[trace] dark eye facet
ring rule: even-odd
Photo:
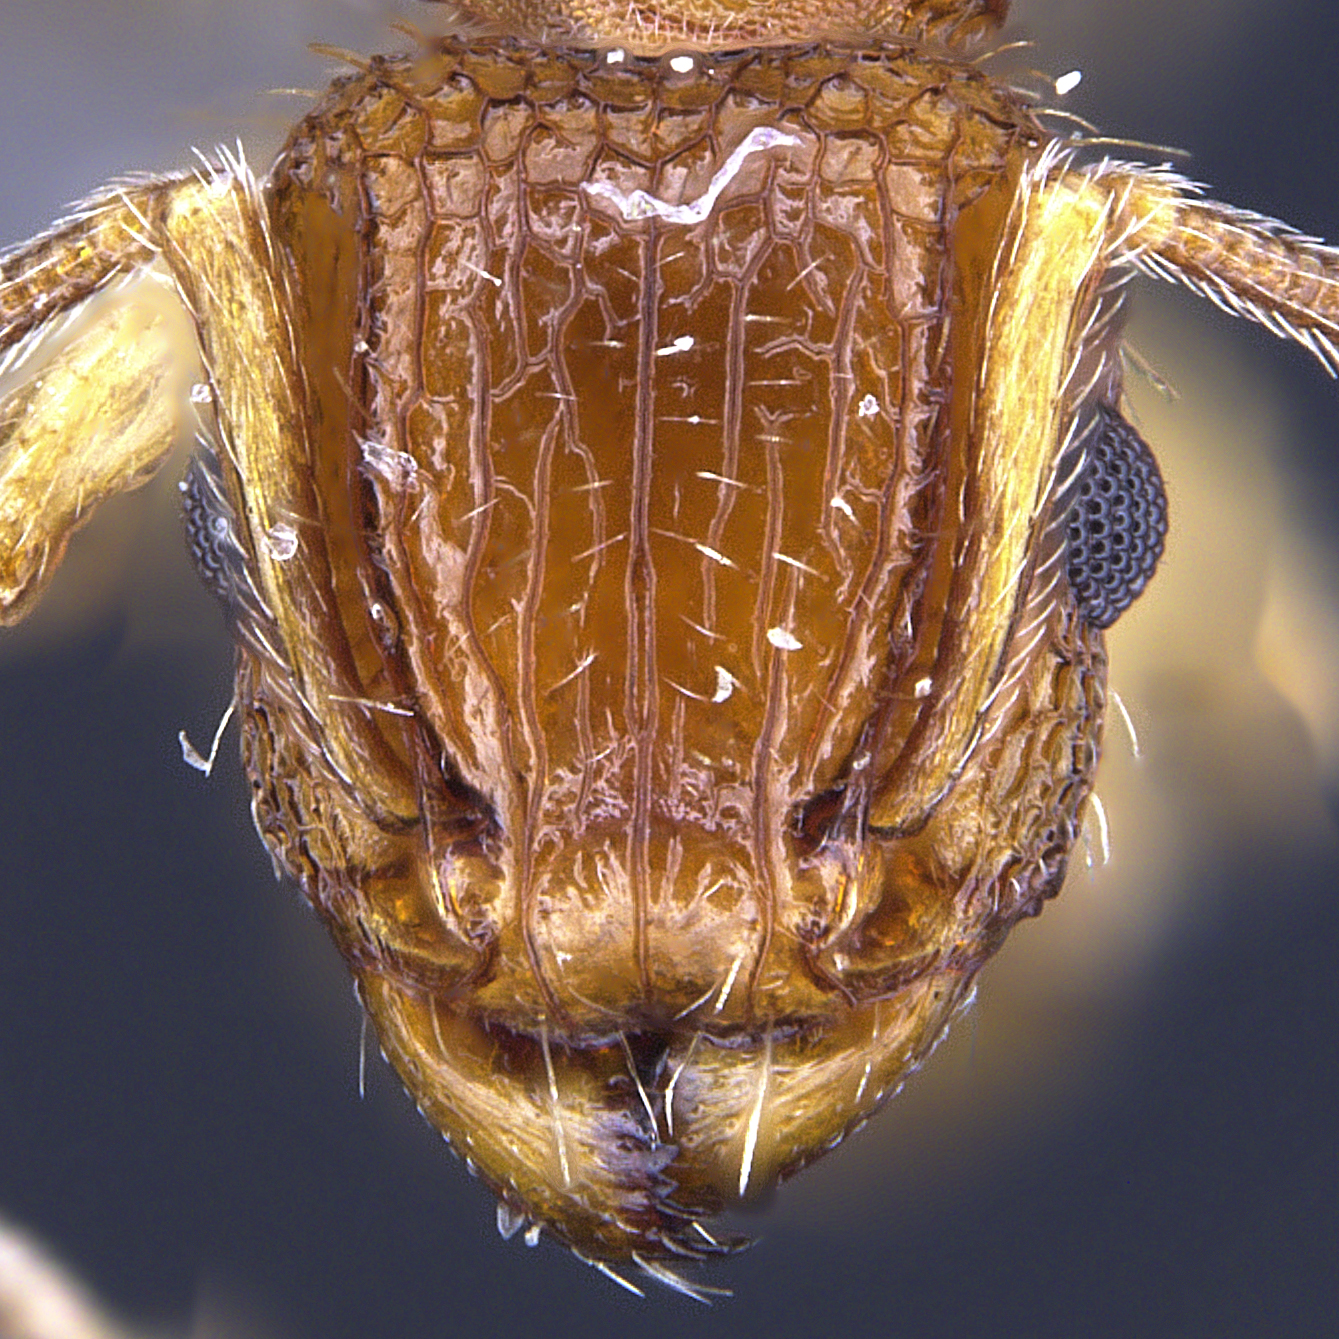
[[[211,455],[203,453],[193,458],[179,487],[182,496],[183,518],[188,550],[201,580],[223,607],[230,619],[235,616],[245,588],[245,556],[237,539],[232,507],[226,497]]]
[[[1104,629],[1112,625],[1145,588],[1162,555],[1167,529],[1167,501],[1161,474],[1151,450],[1135,430],[1111,407],[1102,405],[1089,437],[1086,458],[1068,521],[1068,578],[1081,612],[1091,626]]]

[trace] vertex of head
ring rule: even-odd
[[[678,47],[797,43],[820,39],[877,40],[900,37],[960,42],[1005,22],[1010,0],[649,0],[620,3],[616,0],[451,0],[461,20],[545,40],[581,44],[620,43],[642,53]]]

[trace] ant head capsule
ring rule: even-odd
[[[306,381],[327,459],[320,523],[289,499],[303,549],[257,578],[313,645],[349,648],[317,662],[332,710],[314,743],[308,702],[265,654],[243,655],[247,753],[259,828],[323,913],[353,968],[384,1048],[426,1113],[511,1206],[591,1259],[662,1261],[715,1251],[702,1219],[790,1174],[863,1120],[929,1050],[1007,929],[1058,889],[1098,751],[1104,652],[1063,583],[1068,429],[1118,388],[1118,285],[1089,284],[1093,250],[1064,236],[1030,242],[1031,274],[1008,277],[1003,259],[1032,236],[1015,184],[1042,132],[1013,94],[915,40],[619,53],[506,38],[458,40],[344,83],[299,127],[267,186],[272,229],[284,238],[299,341],[323,352]],[[961,5],[888,9],[895,29],[963,18]],[[1020,323],[1040,305],[1077,310],[1022,339]],[[243,630],[254,649],[290,640],[261,621]],[[275,497],[312,490],[311,475],[294,465]]]
[[[927,1055],[1012,927],[1058,891],[1093,785],[1106,699],[1105,628],[1149,579],[1165,530],[1165,497],[1149,450],[1120,416],[1125,284],[1136,268],[1179,280],[1339,364],[1339,257],[1309,238],[1209,201],[1171,173],[1131,167],[1050,132],[1022,95],[953,45],[1005,16],[1004,0],[702,0],[608,8],[581,0],[476,0],[472,23],[410,55],[359,60],[298,126],[263,182],[234,157],[176,177],[125,180],[0,264],[0,622],[26,612],[94,504],[147,478],[174,440],[172,356],[147,292],[190,314],[207,373],[194,396],[204,442],[183,489],[190,552],[237,635],[236,699],[257,830],[333,934],[387,1055],[426,1116],[500,1196],[503,1233],[546,1231],[592,1262],[634,1265],[690,1292],[668,1263],[732,1249],[704,1220],[801,1169],[862,1123]]]

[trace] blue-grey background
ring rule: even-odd
[[[1113,814],[1116,861],[1142,870],[1130,891],[1082,873],[1037,924],[1023,927],[983,983],[983,1006],[874,1129],[807,1174],[750,1224],[762,1242],[721,1273],[737,1297],[711,1312],[663,1294],[638,1303],[549,1246],[533,1251],[495,1237],[491,1203],[415,1114],[389,1072],[369,1058],[367,1098],[357,1096],[359,1022],[344,970],[292,888],[276,885],[251,828],[231,734],[210,783],[181,766],[177,729],[204,745],[229,696],[230,649],[179,548],[171,479],[112,511],[72,554],[67,577],[32,621],[0,642],[0,1215],[39,1236],[118,1313],[178,1334],[320,1339],[512,1334],[548,1326],[694,1335],[1305,1336],[1331,1333],[1339,1306],[1339,1079],[1333,1058],[1339,1010],[1339,874],[1317,746],[1291,707],[1262,687],[1250,717],[1229,690],[1243,657],[1228,646],[1214,668],[1141,669],[1128,696],[1146,737],[1143,765],[1112,759],[1142,794],[1123,830]],[[243,137],[262,166],[304,101],[259,90],[320,86],[331,63],[304,50],[315,39],[366,51],[391,41],[374,0],[92,0],[78,7],[0,0],[0,244],[21,239],[112,174],[185,165],[189,145]],[[1018,29],[1041,43],[1030,60],[1052,75],[1080,66],[1085,81],[1065,104],[1114,134],[1193,149],[1189,170],[1223,197],[1339,240],[1339,8],[1313,0],[1182,0],[1169,20],[1164,0],[1018,2]],[[1188,379],[1233,407],[1246,395],[1272,422],[1269,484],[1248,468],[1234,498],[1276,504],[1321,559],[1339,503],[1339,390],[1301,354],[1172,299],[1149,346],[1172,343],[1199,363]],[[1224,512],[1223,553],[1238,552],[1204,600],[1132,614],[1155,649],[1201,618],[1227,625],[1262,592],[1240,575],[1267,561],[1251,526]],[[1184,455],[1213,478],[1232,478],[1207,412],[1183,403]],[[1316,627],[1339,605],[1339,590],[1318,558],[1317,581]],[[1170,561],[1192,565],[1204,537],[1180,533]],[[1168,467],[1174,503],[1191,489]]]

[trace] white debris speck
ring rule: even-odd
[[[842,496],[838,495],[833,497],[830,501],[830,505],[840,511],[849,518],[854,523],[857,519],[853,510],[850,505]]]
[[[685,74],[692,73],[696,65],[695,57],[688,54],[681,54],[670,59],[669,64],[674,73]]]
[[[408,491],[415,487],[417,481],[418,467],[412,456],[371,440],[361,442],[361,450],[364,463],[399,491]]]
[[[542,1229],[539,1224],[532,1224],[526,1229],[523,1240],[526,1246],[532,1248],[536,1247],[540,1240]]]
[[[189,395],[192,404],[205,404],[212,403],[213,397],[212,387],[206,382],[199,382],[192,385]]]
[[[671,354],[690,351],[695,345],[695,337],[688,334],[677,337],[667,345],[660,348],[656,351],[659,356],[663,356]]]
[[[607,64],[612,65],[622,63],[626,58],[626,52],[621,48],[617,47],[607,51],[605,59]]]
[[[799,139],[770,126],[754,127],[713,177],[706,190],[697,200],[684,204],[673,204],[660,199],[641,189],[636,189],[629,193],[606,181],[582,182],[582,188],[590,195],[608,200],[628,221],[658,217],[672,223],[697,224],[706,219],[723,191],[739,170],[746,157],[756,152],[783,145],[791,146],[800,144]]]
[[[796,651],[802,648],[802,643],[788,630],[778,625],[768,629],[766,635],[768,641],[776,648],[787,651]]]
[[[914,695],[918,700],[927,697],[930,693],[933,685],[930,677],[923,677],[917,681],[914,687]]]
[[[1062,75],[1055,80],[1055,92],[1057,96],[1063,97],[1073,91],[1082,82],[1082,70],[1074,69]]]
[[[880,409],[880,404],[877,398],[872,394],[866,394],[857,405],[857,415],[863,418],[877,415]]]
[[[716,686],[711,701],[717,704],[724,702],[732,695],[736,681],[729,671],[718,664],[715,668],[716,680]]]
[[[288,561],[296,554],[298,546],[298,536],[294,527],[285,522],[278,522],[267,531],[264,542],[267,552],[277,561]]]

